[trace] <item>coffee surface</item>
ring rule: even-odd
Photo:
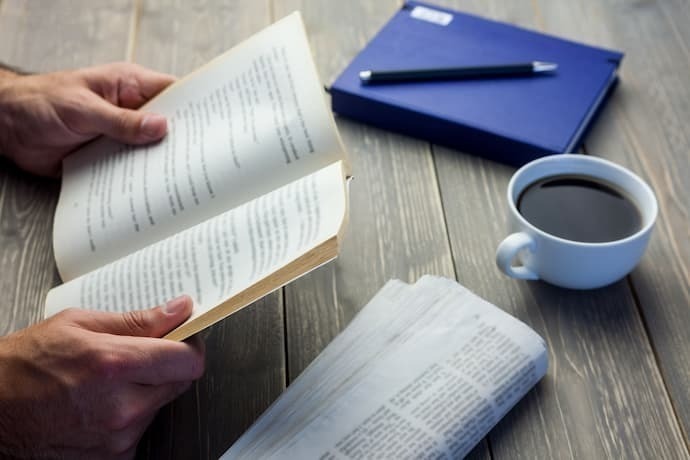
[[[631,199],[614,185],[599,179],[582,175],[558,175],[544,178],[529,185],[520,195],[517,202],[518,211],[532,224],[547,233],[569,240],[594,243],[614,241],[630,236],[642,228],[642,218],[640,212]]]

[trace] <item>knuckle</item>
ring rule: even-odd
[[[57,320],[69,322],[73,322],[78,319],[79,315],[80,309],[71,307],[58,312],[52,317]]]
[[[84,110],[88,108],[92,105],[93,98],[93,94],[86,87],[82,86],[78,86],[70,95],[70,102],[75,106],[77,110]]]
[[[137,80],[136,76],[141,72],[142,67],[134,63],[121,61],[113,64],[112,71],[113,76],[118,83],[118,86],[137,85]]]
[[[93,104],[92,95],[85,89],[81,88],[77,88],[71,92],[69,100],[64,102],[61,112],[61,119],[67,129],[76,134],[85,134],[85,116],[93,112]]]
[[[118,352],[114,350],[92,350],[90,360],[92,368],[97,379],[113,380],[122,374],[127,367],[128,364],[126,359]]]
[[[145,335],[149,329],[147,320],[144,311],[131,311],[123,314],[122,319],[127,330],[131,332],[132,335]]]
[[[117,114],[114,121],[117,131],[119,131],[120,135],[129,139],[132,139],[136,137],[138,129],[135,118],[128,112],[124,110],[120,110]]]

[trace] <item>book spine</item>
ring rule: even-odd
[[[334,85],[330,91],[333,111],[342,116],[381,128],[402,134],[426,140],[433,143],[481,156],[491,160],[514,166],[520,166],[539,157],[553,154],[564,153],[555,149],[548,149],[500,136],[471,126],[459,124],[452,121],[425,113],[367,98],[341,90]]]

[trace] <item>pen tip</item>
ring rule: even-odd
[[[558,67],[559,66],[555,63],[539,61],[534,61],[532,64],[534,73],[535,72],[548,72],[555,71]]]
[[[359,76],[360,80],[364,82],[368,82],[371,78],[371,76],[372,72],[369,70],[364,70],[366,71],[361,71],[359,72]]]

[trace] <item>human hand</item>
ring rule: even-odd
[[[184,321],[192,311],[192,300],[184,295],[154,309],[118,314],[72,309],[66,310],[38,324],[0,339],[0,457],[53,458],[130,458],[134,456],[137,443],[159,408],[178,396],[203,374],[204,364],[203,343],[175,342],[159,338]]]
[[[5,74],[0,80],[0,153],[9,157],[21,168],[38,175],[51,176],[59,175],[63,158],[79,146],[101,134],[129,144],[142,144],[158,140],[164,136],[168,128],[164,116],[133,110],[139,107],[174,81],[174,77],[149,70],[131,63],[113,63],[79,70],[22,76]]]

